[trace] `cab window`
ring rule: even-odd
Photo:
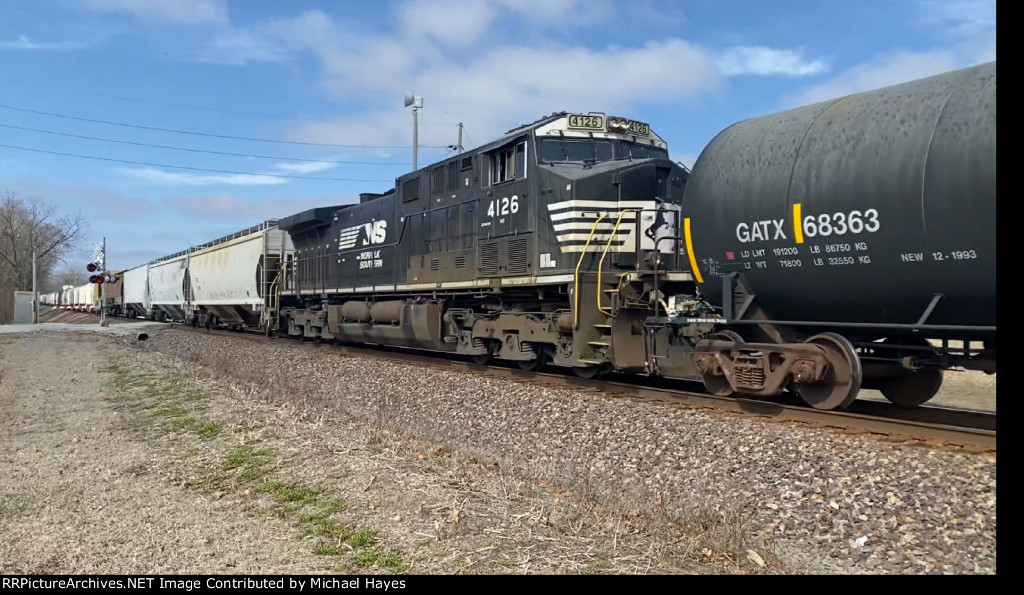
[[[526,177],[526,142],[522,141],[491,153],[490,185],[498,184]]]
[[[613,159],[613,150],[611,141],[597,140],[542,139],[540,143],[540,154],[542,161],[550,163],[580,163],[608,161]]]
[[[626,143],[626,147],[629,155],[632,159],[659,158],[667,158],[668,154],[666,150],[651,146],[641,145],[633,143]]]

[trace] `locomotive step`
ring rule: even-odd
[[[601,360],[580,359],[579,362],[581,363],[595,365],[601,365],[606,363],[606,361],[602,360]]]
[[[602,347],[609,347],[612,345],[611,344],[607,342],[597,341],[590,341],[586,344],[593,346]]]
[[[613,327],[609,324],[595,324],[593,325],[595,328],[604,329],[610,329]]]

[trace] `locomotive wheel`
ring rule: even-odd
[[[542,350],[537,355],[536,359],[532,360],[517,360],[517,364],[521,370],[535,372],[539,371],[548,363],[548,356],[546,352]]]
[[[907,408],[917,407],[934,397],[941,387],[943,380],[943,370],[936,368],[922,368],[917,370],[901,369],[897,375],[885,378],[879,382],[878,387],[883,396],[896,406]],[[917,343],[930,346],[926,339],[910,339],[910,343]],[[892,339],[892,343],[911,344],[904,340]],[[883,343],[891,341],[887,338]]]
[[[735,393],[735,392],[725,375],[702,374],[702,380],[708,392],[716,396],[723,397],[729,396]],[[739,343],[745,342],[742,337],[733,331],[725,330],[714,333],[708,338],[714,340],[731,341]]]
[[[826,410],[845,409],[856,399],[863,377],[861,362],[851,343],[842,336],[831,332],[826,332],[807,339],[805,343],[819,345],[825,349],[828,367],[820,383],[794,383],[795,389],[802,399],[814,408]]]
[[[611,370],[611,366],[608,364],[600,364],[602,365],[597,365],[582,367],[572,367],[573,371],[579,378],[589,380],[598,378],[605,375]]]
[[[473,362],[478,365],[488,365],[492,361],[492,357],[490,353],[484,353],[486,354],[473,355],[471,358]]]

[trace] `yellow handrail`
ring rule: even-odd
[[[574,299],[574,330],[578,329],[579,305],[579,272],[584,258],[587,253],[587,250],[596,231],[598,225],[607,215],[607,213],[602,213],[595,222],[591,230],[585,245],[582,251],[575,270],[574,277],[574,291],[573,295]],[[600,291],[600,286],[597,290]]]
[[[605,310],[601,303],[602,291],[601,287],[602,285],[603,263],[607,255],[612,242],[617,234],[617,231],[626,213],[631,212],[639,212],[641,209],[625,209],[621,211],[603,252],[598,266],[597,293],[597,307],[600,312],[609,316],[612,314],[610,310]],[[621,291],[621,276],[618,290]]]

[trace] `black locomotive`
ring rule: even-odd
[[[571,367],[585,377],[608,370],[652,372],[653,337],[643,330],[646,319],[665,313],[666,296],[693,291],[692,276],[685,269],[679,230],[679,212],[689,171],[668,159],[666,145],[646,124],[606,115],[558,113],[510,131],[497,141],[401,177],[388,193],[362,195],[360,204],[310,210],[278,222],[291,236],[296,252],[281,284],[281,330],[289,335],[385,344],[453,352],[485,360],[494,357],[516,361],[524,368],[536,369],[547,363]],[[678,374],[693,374],[692,364],[683,358]]]

